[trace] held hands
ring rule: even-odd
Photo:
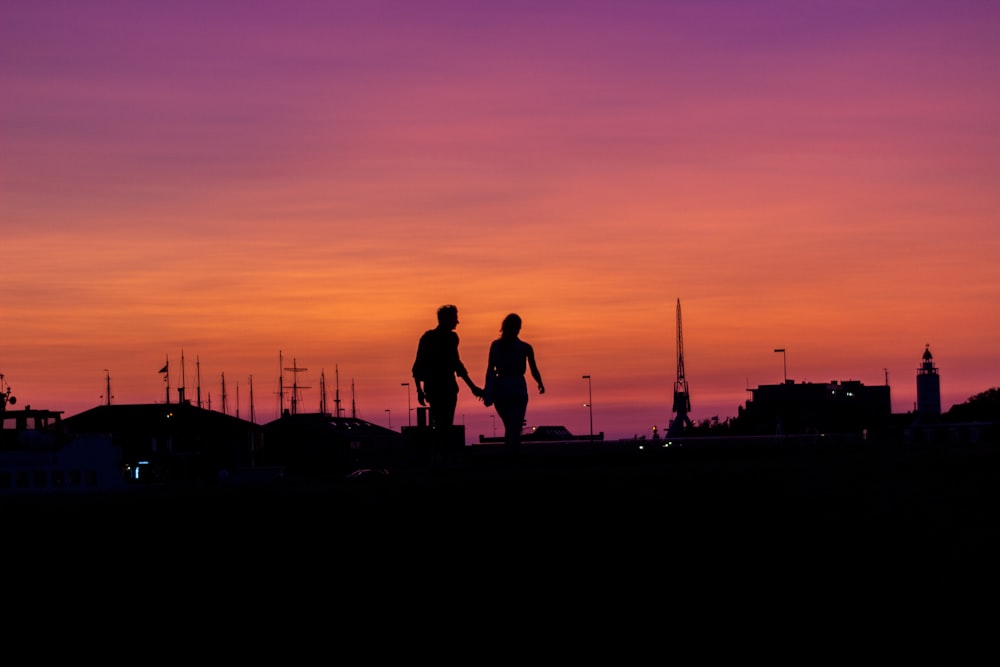
[[[543,384],[542,383],[538,383],[538,391],[540,394],[544,394],[545,393],[545,389]]]

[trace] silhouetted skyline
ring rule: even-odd
[[[440,303],[460,306],[462,358],[471,370],[483,368],[501,317],[515,311],[531,324],[531,340],[544,364],[546,395],[527,412],[532,425],[554,424],[619,437],[664,432],[673,416],[676,299],[683,301],[685,360],[693,421],[734,416],[752,387],[781,381],[890,383],[894,413],[913,409],[920,355],[929,342],[941,374],[942,410],[1000,383],[1000,236],[994,215],[1000,206],[998,6],[978,1],[895,3],[726,3],[529,3],[284,3],[281,10],[238,2],[137,4],[98,0],[78,6],[43,1],[5,4],[0,22],[0,151],[0,223],[4,236],[0,265],[1,370],[24,403],[74,414],[103,403],[107,372],[117,403],[163,401],[162,365],[186,355],[188,399],[198,358],[204,402],[220,407],[224,374],[229,412],[247,405],[251,376],[258,423],[276,417],[280,353],[310,370],[300,376],[306,408],[318,410],[321,373],[330,389],[337,368],[344,407],[375,423],[406,424],[413,344]],[[471,436],[493,433],[492,412],[463,390],[455,416]]]

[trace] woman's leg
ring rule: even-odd
[[[520,441],[520,436],[524,418],[523,413],[518,410],[516,401],[512,401],[508,400],[496,400],[495,407],[497,412],[501,418],[504,426],[504,442],[507,449],[513,452],[519,447]]]

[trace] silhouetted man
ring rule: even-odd
[[[459,338],[455,330],[459,322],[457,306],[444,304],[437,311],[438,326],[427,331],[420,338],[412,373],[416,386],[417,398],[420,406],[430,406],[430,424],[436,428],[443,429],[453,427],[459,389],[456,376],[462,378],[473,394],[481,399],[484,392],[473,383],[459,356]]]

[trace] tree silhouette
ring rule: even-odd
[[[1000,421],[1000,387],[994,387],[971,397],[964,403],[954,405],[941,417],[945,421],[950,422],[991,421],[996,422]]]

